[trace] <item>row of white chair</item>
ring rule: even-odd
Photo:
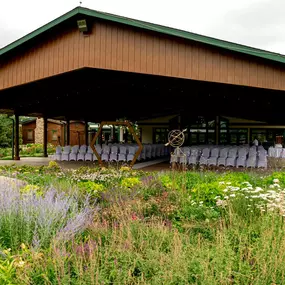
[[[269,157],[278,158],[285,158],[285,148],[282,148],[282,144],[280,147],[275,147],[277,146],[273,147],[274,146],[269,147],[268,151],[268,155]]]
[[[95,145],[96,150],[100,157],[102,161],[120,161],[127,162],[132,161],[138,149],[139,148],[137,144],[116,144],[100,145]],[[68,146],[62,147],[57,145],[55,154],[53,156],[53,160],[64,161],[94,161],[99,160],[90,146],[82,145],[80,146],[77,145],[73,146]],[[144,144],[141,152],[137,160],[144,160],[158,158],[164,156],[169,155],[170,152],[168,147],[166,147],[162,144]]]
[[[267,151],[261,146],[256,147],[256,146],[249,147],[248,145],[243,146],[203,146],[181,147],[182,154],[179,149],[175,149],[171,157],[170,163],[182,163],[190,165],[210,166],[239,167],[248,167],[252,168],[257,167],[267,168]]]

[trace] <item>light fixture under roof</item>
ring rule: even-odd
[[[77,23],[78,28],[80,32],[87,32],[88,30],[87,23],[85,19],[81,19],[83,20],[78,20]]]

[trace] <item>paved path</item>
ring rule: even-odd
[[[52,162],[52,158],[36,157],[24,157],[19,160],[20,161],[10,160],[0,160],[0,166],[5,165],[13,165],[11,164],[20,165],[18,166],[23,165],[40,166],[44,165],[44,166],[48,165],[51,160]],[[169,167],[169,163],[165,162],[169,160],[166,158],[161,158],[163,159],[158,159],[144,162],[140,162],[134,165],[133,169],[140,169],[148,171],[152,171],[152,169],[156,170],[160,170],[159,165],[163,165],[163,169],[166,169],[165,165]],[[95,167],[98,166],[98,162],[82,161],[57,161],[58,164],[62,167],[66,169],[76,169],[83,166],[91,167]],[[116,167],[116,166],[120,167],[121,164],[117,164],[116,163],[112,164]]]

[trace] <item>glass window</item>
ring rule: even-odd
[[[237,144],[238,139],[237,138],[237,134],[233,133],[231,133],[230,136],[230,144]]]
[[[208,132],[208,143],[211,144],[215,144],[216,139],[215,136],[215,130],[213,130],[209,129]]]
[[[52,130],[52,139],[53,141],[57,141],[58,137],[57,132],[57,130]]]
[[[223,144],[228,144],[228,131],[225,129],[221,129],[220,132],[220,142],[218,143]]]
[[[27,140],[32,141],[33,139],[33,130],[27,130]]]
[[[211,129],[215,129],[215,120],[209,120],[208,123],[208,128]]]
[[[251,142],[253,142],[253,141],[256,137],[260,144],[261,143],[262,143],[266,141],[266,133],[267,133],[266,129],[252,129],[251,136]]]
[[[230,144],[234,144],[238,145],[247,144],[248,142],[248,129],[230,129],[229,132]]]
[[[154,137],[154,143],[166,143],[168,140],[168,134],[169,132],[168,128],[154,128],[154,134],[153,139]]]

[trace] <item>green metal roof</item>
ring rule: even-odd
[[[119,16],[97,11],[81,7],[76,7],[76,8],[61,16],[47,24],[21,38],[18,40],[6,46],[0,50],[0,56],[8,52],[26,42],[34,38],[44,32],[65,21],[78,14],[89,16],[134,27],[140,28],[146,30],[152,31],[184,39],[198,42],[212,46],[228,50],[261,58],[281,63],[285,63],[285,55],[283,55],[247,46],[213,38],[189,32],[142,21]]]

